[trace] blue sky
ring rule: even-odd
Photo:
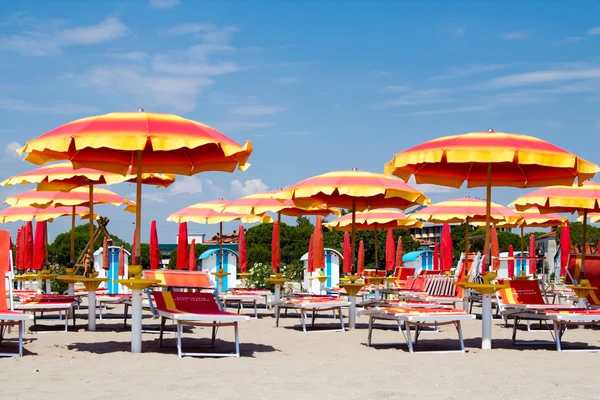
[[[319,173],[352,167],[379,172],[395,153],[434,137],[488,129],[527,134],[543,138],[593,162],[599,162],[597,148],[600,131],[600,53],[600,2],[582,1],[565,8],[562,2],[376,2],[319,2],[148,0],[85,2],[4,1],[0,10],[0,111],[1,178],[33,168],[11,151],[26,141],[71,120],[90,115],[143,108],[149,111],[172,112],[209,124],[238,141],[252,140],[255,149],[247,172],[202,174],[181,180],[169,190],[145,188],[143,239],[147,241],[150,219],[158,220],[160,242],[175,242],[176,224],[165,222],[169,213],[194,203],[221,197],[231,199],[268,188],[275,189]],[[132,237],[134,217],[109,206],[98,209],[112,220],[108,230],[128,240]],[[420,186],[435,201],[467,195],[482,196],[484,191]],[[505,205],[524,192],[512,189],[494,189],[493,200]],[[49,228],[50,238],[69,228],[69,218],[55,221]],[[133,199],[134,186],[126,184],[109,188]],[[213,235],[219,227],[194,225],[188,230]],[[0,189],[3,198],[31,188],[24,186]],[[19,224],[7,224],[14,233]],[[228,231],[237,224],[226,224]]]

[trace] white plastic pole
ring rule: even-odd
[[[96,292],[94,291],[88,291],[88,330],[91,331],[95,331],[96,329]]]
[[[492,312],[491,299],[491,294],[482,294],[482,349],[487,350],[492,348],[491,343]]]
[[[46,279],[45,281],[46,289],[46,294],[50,294],[51,292],[51,283],[50,279]]]
[[[348,296],[350,304],[349,309],[349,328],[351,329],[355,329],[356,319],[356,297],[354,296]]]
[[[132,289],[132,316],[131,331],[132,335],[131,342],[131,353],[141,353],[142,349],[142,291],[138,289]]]

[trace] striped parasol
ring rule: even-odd
[[[12,196],[7,198],[4,203],[13,206],[31,206],[41,208],[47,208],[52,206],[67,207],[80,206],[89,208],[90,202],[88,187],[78,187],[69,192],[51,191],[43,191],[31,190],[18,195]],[[105,188],[95,188],[93,195],[93,204],[109,204],[117,206],[126,205],[125,211],[135,212],[135,202],[129,200]]]
[[[51,222],[56,218],[64,216],[71,216],[73,211],[73,207],[53,207],[45,209],[27,206],[22,207],[18,206],[12,206],[0,211],[0,223],[7,223],[19,221],[30,221],[34,219],[37,221],[46,221]],[[79,216],[83,219],[88,218],[90,213],[89,209],[82,207],[75,207],[75,215]],[[94,215],[94,219],[97,219],[97,215]]]
[[[488,132],[478,132],[444,137],[428,141],[395,155],[385,166],[385,172],[398,176],[407,181],[413,174],[418,184],[434,184],[459,188],[466,181],[468,187],[486,187],[487,215],[491,214],[491,186],[506,186],[522,188],[537,187],[548,185],[572,185],[576,179],[581,182],[592,177],[600,170],[599,166],[578,157],[571,153],[541,139],[524,135],[496,132],[489,128]],[[489,264],[491,218],[487,218],[484,250]]]
[[[518,211],[525,211],[535,207],[542,213],[550,213],[554,212],[563,213],[573,213],[577,212],[583,220],[582,241],[584,250],[586,243],[586,237],[588,213],[596,213],[600,212],[600,184],[592,181],[585,181],[582,185],[560,186],[551,186],[537,190],[516,199],[511,205],[515,207]],[[584,278],[585,251],[582,252],[581,273],[580,278]]]

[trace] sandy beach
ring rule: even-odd
[[[122,306],[111,307],[103,321],[98,321],[98,332],[85,331],[87,310],[79,309],[77,330],[69,332],[38,332],[25,334],[25,357],[0,360],[3,370],[0,381],[5,399],[74,398],[97,399],[135,397],[151,399],[190,399],[212,397],[223,399],[296,398],[361,399],[413,398],[461,399],[478,397],[488,399],[518,399],[522,398],[571,399],[588,398],[600,388],[600,383],[594,378],[598,357],[595,353],[558,353],[552,345],[513,348],[510,339],[512,330],[502,327],[502,320],[494,320],[494,350],[486,351],[479,350],[481,325],[478,320],[464,324],[467,354],[409,354],[404,344],[374,348],[366,347],[367,317],[361,317],[356,331],[302,333],[297,317],[283,318],[277,329],[269,312],[260,309],[260,318],[243,324],[240,329],[242,358],[177,358],[174,335],[167,335],[164,348],[159,348],[157,334],[144,334],[143,354],[129,354],[130,332],[123,328]],[[454,328],[446,325],[440,332],[423,332],[419,350],[454,349],[458,344]],[[572,347],[600,346],[600,331],[572,329],[565,334],[565,344]],[[401,343],[404,339],[392,325],[383,323],[373,333],[373,343]],[[209,328],[195,328],[186,332],[184,346],[189,349],[208,344]],[[225,352],[233,349],[233,329],[220,328],[215,350]],[[520,338],[526,340],[551,340],[550,333],[545,332],[521,332]],[[60,329],[61,321],[40,320],[39,324]],[[148,314],[143,325],[150,326],[158,322]],[[2,346],[15,348],[13,339]],[[332,321],[316,319],[326,324]]]

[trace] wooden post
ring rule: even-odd
[[[223,268],[223,245],[222,222],[220,222],[219,227],[220,225],[219,236],[219,270]]]
[[[486,197],[486,215],[485,238],[484,248],[485,260],[485,270],[481,271],[485,273],[489,270],[490,262],[490,234],[491,212],[491,197],[492,193],[491,188],[492,168],[492,164],[488,162],[487,169]]]
[[[90,209],[89,230],[90,243],[89,250],[89,257],[91,269],[93,269],[93,264],[94,238],[94,198],[93,193],[94,185],[92,181],[89,181],[89,211]],[[86,267],[84,274],[85,276],[89,276],[90,272],[90,268]]]
[[[521,255],[520,253],[521,261],[521,275],[526,275],[525,270],[524,261],[526,260],[522,257],[524,257],[524,250],[525,246],[524,241],[524,227],[521,223],[520,229],[521,235],[520,241],[521,239]]]
[[[375,251],[375,269],[377,269],[378,263],[378,236],[377,223],[375,223],[375,235],[374,239]]]
[[[352,239],[351,237],[352,243],[352,254],[351,258],[352,272],[353,274],[357,273],[357,267],[355,264],[355,259],[356,237],[355,219],[356,209],[356,198],[352,198],[352,229],[351,233]]]
[[[136,228],[135,232],[136,244],[136,256],[133,265],[141,265],[141,220],[142,198],[142,151],[138,149],[137,154],[136,195]]]
[[[72,206],[71,225],[70,256],[70,264],[74,264],[75,262],[75,216],[76,206]],[[91,217],[90,215],[90,224],[93,219],[92,215]]]
[[[582,279],[584,279],[585,263],[586,247],[586,242],[587,220],[587,209],[584,209],[583,214],[582,238],[582,250],[581,269],[579,281],[580,284]]]

